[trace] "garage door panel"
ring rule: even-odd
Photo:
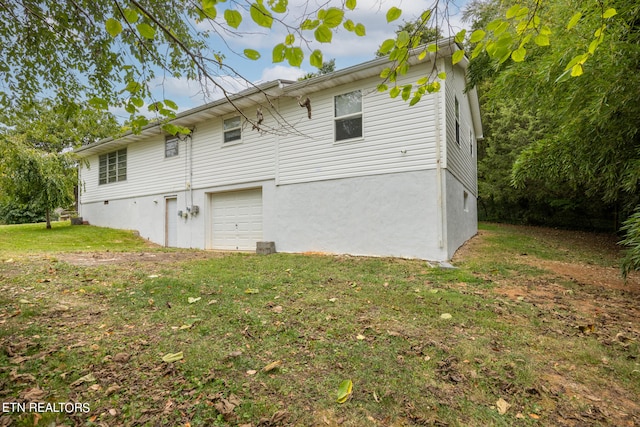
[[[262,194],[260,189],[225,193],[210,194],[210,225],[211,234],[209,238],[210,247],[214,249],[237,250],[255,250],[256,242],[262,240]]]

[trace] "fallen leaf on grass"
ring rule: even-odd
[[[364,340],[367,338],[364,335],[360,334],[359,333],[356,337],[357,340]]]
[[[501,398],[496,402],[497,410],[498,408],[498,413],[502,415],[506,414],[506,413],[511,406],[509,403],[502,398]]]
[[[248,370],[247,369],[246,374],[252,376],[256,374],[258,372],[255,370]]]
[[[191,297],[188,298],[188,303],[191,304],[192,304],[201,300],[201,297],[195,297],[197,298]]]
[[[264,373],[269,372],[277,368],[279,368],[282,364],[282,360],[277,360],[265,366],[262,370]]]
[[[177,361],[183,359],[183,352],[181,351],[176,353],[171,353],[165,354],[162,358],[163,361],[169,363]]]
[[[97,381],[95,377],[92,373],[90,373],[78,379],[69,385],[72,386],[77,386],[83,383],[88,382],[93,382]]]
[[[43,390],[36,387],[34,388],[28,389],[20,393],[21,398],[26,400],[29,401],[38,401],[43,399],[47,393]]]
[[[353,384],[351,380],[349,379],[350,380],[346,380],[342,381],[338,389],[337,400],[338,403],[344,403],[348,400],[352,393],[353,388]]]
[[[251,288],[244,290],[245,294],[255,294],[259,293],[259,290],[257,289]]]
[[[443,319],[447,320],[452,318],[452,315],[449,313],[444,313],[440,315],[440,318]]]

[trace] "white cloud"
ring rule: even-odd
[[[302,69],[288,66],[280,65],[275,65],[275,66],[264,69],[260,78],[256,83],[261,82],[266,82],[280,79],[285,80],[292,80],[294,81],[303,76],[307,73]]]

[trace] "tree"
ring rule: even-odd
[[[51,229],[51,213],[55,208],[69,206],[73,200],[74,181],[69,178],[69,171],[74,169],[75,164],[70,153],[48,153],[30,146],[25,140],[24,136],[5,136],[0,139],[0,186],[3,190],[3,197],[25,205],[34,204],[44,209],[46,217],[46,228]]]
[[[2,112],[2,121],[5,125],[0,128],[0,140],[2,144],[0,164],[0,186],[2,190],[0,200],[0,219],[10,223],[37,221],[44,215],[50,229],[50,212],[59,207],[67,208],[73,200],[74,188],[77,182],[77,172],[69,151],[82,145],[97,141],[105,137],[117,134],[120,128],[113,115],[88,108],[84,105],[56,105],[50,99],[30,104],[19,104],[19,109]]]
[[[325,62],[323,62],[322,66],[319,68],[317,72],[313,73],[308,73],[304,76],[298,79],[299,80],[304,80],[309,79],[314,77],[331,73],[335,71],[336,64],[335,63],[335,58],[329,61]]]
[[[396,29],[396,34],[406,32],[410,38],[415,38],[419,41],[419,45],[427,45],[438,41],[443,38],[442,31],[440,27],[429,27],[428,22],[423,22],[422,18],[417,20],[408,22],[407,21]],[[376,53],[376,57],[386,56],[379,49]]]
[[[147,102],[151,111],[169,119],[175,116],[177,106],[171,99],[153,99],[150,83],[158,75],[181,76],[215,85],[228,97],[228,93],[218,80],[221,74],[240,74],[227,65],[224,55],[213,47],[217,42],[224,43],[226,34],[247,31],[253,24],[268,30],[277,28],[285,32],[284,39],[273,47],[272,60],[298,66],[306,59],[317,68],[323,67],[322,49],[304,50],[310,40],[330,44],[339,30],[366,36],[366,27],[356,21],[357,0],[348,0],[322,3],[318,6],[308,1],[296,6],[285,0],[226,1],[212,0],[95,0],[91,1],[9,0],[0,4],[0,67],[5,81],[0,93],[0,103],[5,109],[15,107],[15,100],[30,101],[52,92],[61,104],[71,104],[88,100],[97,109],[119,104],[132,115],[131,123],[135,131],[150,121],[139,113]],[[475,56],[484,51],[497,61],[521,61],[525,59],[529,45],[546,46],[554,37],[548,27],[542,0],[537,0],[530,9],[518,1],[504,16],[473,32],[468,39],[478,43],[471,55]],[[438,89],[433,83],[437,76],[431,75],[399,90],[395,86],[396,77],[406,73],[409,68],[409,51],[420,45],[422,34],[446,26],[447,4],[436,3],[431,9],[424,11],[417,22],[422,32],[399,31],[396,37],[380,44],[380,53],[389,56],[392,62],[379,89],[396,96],[401,93],[405,99],[416,103],[425,92]],[[593,18],[583,31],[592,42],[583,43],[586,57],[574,57],[568,64],[572,75],[578,75],[592,54],[591,44],[601,42],[605,21],[615,18],[616,10],[594,1],[593,6],[568,21],[573,27],[580,19]],[[385,6],[387,22],[393,22],[402,17],[399,0],[393,5]],[[419,52],[420,59],[437,51],[437,44],[430,44]],[[249,59],[258,59],[261,53],[253,49],[245,49],[243,55]],[[166,129],[172,133],[189,131],[167,124]],[[463,42],[467,32],[456,33],[456,41]],[[453,62],[461,61],[464,52],[456,52]],[[595,39],[590,35],[597,27],[601,30]],[[256,119],[245,117],[251,123]]]

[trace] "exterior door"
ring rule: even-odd
[[[177,247],[177,198],[166,198],[165,221],[165,247]]]
[[[230,250],[256,250],[256,242],[262,241],[262,189],[249,190],[210,194],[210,228],[209,245],[211,249]]]

